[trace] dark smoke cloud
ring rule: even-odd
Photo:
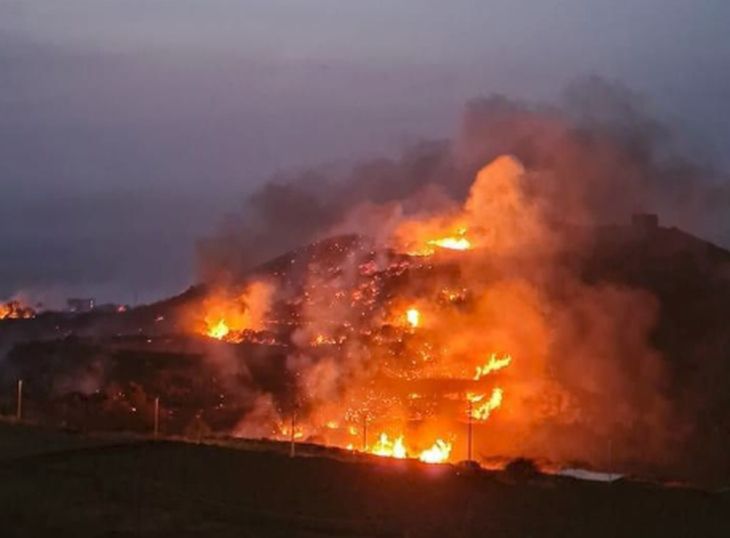
[[[386,159],[372,160],[357,166],[343,179],[325,170],[309,170],[299,173],[277,176],[257,190],[245,200],[239,211],[228,213],[215,237],[201,241],[199,246],[201,274],[204,280],[222,275],[235,277],[250,268],[288,250],[301,246],[331,230],[357,206],[367,203],[381,204],[406,198],[430,184],[442,185],[443,179],[456,176],[448,145],[443,142],[429,142],[408,148],[398,160]]]
[[[402,210],[409,211],[409,197],[433,188],[456,200],[463,200],[477,170],[501,154],[515,155],[537,179],[528,185],[532,194],[555,220],[585,224],[624,223],[633,212],[656,212],[665,221],[724,244],[730,243],[730,190],[727,176],[683,154],[668,127],[648,114],[646,99],[622,86],[594,76],[579,80],[567,87],[560,104],[528,103],[497,95],[475,99],[466,105],[458,135],[450,142],[423,143],[404,151],[399,159],[371,160],[356,167],[345,177],[317,169],[275,177],[247,198],[239,210],[228,215],[216,235],[200,243],[201,276],[206,280],[220,274],[238,274],[269,258],[327,234],[360,205],[403,201]]]

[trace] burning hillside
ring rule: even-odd
[[[424,215],[402,216],[376,232],[377,241],[353,236],[322,242],[305,255],[277,260],[239,284],[215,284],[206,298],[187,314],[189,330],[230,343],[263,342],[279,347],[285,358],[279,373],[286,381],[276,390],[262,389],[246,371],[236,370],[236,375],[250,378],[246,390],[252,405],[234,429],[236,435],[306,440],[393,457],[416,457],[429,462],[525,455],[562,461],[585,460],[608,466],[608,458],[631,460],[648,453],[661,459],[668,442],[668,406],[661,393],[664,374],[660,356],[648,341],[656,315],[656,302],[646,292],[608,284],[589,285],[563,260],[565,233],[546,223],[539,206],[527,195],[529,175],[515,159],[503,156],[481,170],[463,207]],[[617,447],[619,455],[607,453],[608,442]]]
[[[40,313],[31,319],[0,324],[0,343],[8,355],[0,370],[4,396],[21,377],[39,416],[80,427],[149,430],[158,396],[162,401],[162,425],[169,433],[206,432],[320,444],[396,458],[415,458],[431,463],[477,460],[484,464],[518,456],[592,468],[698,477],[730,476],[725,446],[730,442],[729,380],[730,253],[674,228],[663,228],[652,215],[637,214],[631,226],[604,225],[627,218],[635,208],[661,208],[672,222],[690,222],[698,212],[686,211],[686,199],[705,209],[710,190],[695,190],[699,171],[656,144],[650,122],[630,103],[619,102],[620,118],[576,117],[572,112],[492,98],[471,103],[460,137],[452,145],[426,144],[396,160],[357,166],[348,180],[336,181],[310,174],[268,183],[252,195],[241,215],[227,218],[219,235],[201,243],[201,284],[170,300],[121,312]],[[10,317],[28,317],[21,308],[4,308]]]

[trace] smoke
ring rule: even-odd
[[[286,290],[290,297],[297,296],[298,326],[292,333],[284,370],[289,382],[287,395],[261,391],[237,431],[258,433],[287,416],[297,415],[301,434],[342,445],[368,422],[393,436],[405,431],[418,450],[428,447],[437,436],[450,438],[464,452],[464,391],[479,391],[483,402],[498,389],[505,403],[475,430],[475,447],[480,457],[526,455],[564,461],[586,460],[597,466],[620,465],[629,471],[633,462],[668,463],[678,456],[671,451],[686,419],[667,397],[667,363],[652,342],[661,306],[649,291],[606,282],[588,282],[578,260],[583,259],[586,242],[595,226],[625,220],[634,211],[657,211],[670,221],[699,231],[723,221],[722,213],[728,209],[727,185],[711,182],[712,171],[680,157],[666,129],[645,114],[641,99],[624,89],[592,77],[568,88],[563,106],[525,104],[496,96],[469,103],[458,136],[450,143],[425,144],[406,151],[400,160],[371,162],[356,168],[344,179],[318,173],[277,178],[247,199],[242,212],[228,217],[219,235],[201,244],[201,275],[214,283],[240,278],[256,265],[285,251],[333,234],[354,233],[370,238],[345,249],[342,257],[305,265],[301,288]],[[510,366],[474,381],[474,370],[493,354],[510,354]],[[439,252],[432,260],[404,262],[397,253],[433,254],[439,240],[469,253],[451,257]],[[419,310],[422,321],[410,328],[405,313],[411,307]]]
[[[623,223],[633,212],[653,212],[680,227],[727,244],[730,240],[730,224],[726,216],[730,203],[730,189],[727,174],[713,170],[709,163],[698,163],[683,154],[668,127],[649,115],[650,106],[642,97],[619,85],[594,76],[575,82],[566,89],[560,104],[524,103],[499,95],[475,99],[466,105],[456,137],[450,142],[425,142],[405,150],[399,159],[378,159],[360,164],[343,177],[327,170],[309,170],[299,173],[278,175],[244,200],[241,210],[228,214],[215,234],[199,243],[200,276],[205,281],[225,275],[238,275],[279,254],[325,236],[368,204],[375,204],[381,212],[411,212],[465,198],[477,171],[500,155],[514,155],[535,177],[525,194],[540,202],[549,219],[587,224]],[[360,231],[368,232],[367,218],[359,216]]]
[[[479,167],[504,152],[515,156],[530,170],[541,177],[531,185],[532,194],[543,201],[552,218],[592,224],[623,222],[632,212],[652,212],[677,225],[704,235],[729,241],[730,237],[727,219],[722,216],[730,205],[730,191],[727,174],[714,171],[708,163],[699,163],[684,155],[668,127],[647,114],[651,107],[641,97],[618,85],[596,77],[591,77],[574,83],[566,89],[561,106],[535,105],[516,102],[499,96],[475,100],[468,105],[454,150],[461,167]]]

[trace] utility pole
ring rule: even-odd
[[[613,448],[612,439],[609,439],[608,444],[608,452],[609,470],[608,468],[609,474],[609,481],[613,481]]]
[[[17,421],[22,421],[22,409],[23,387],[23,380],[19,378],[17,385],[17,396],[16,413],[16,417]]]
[[[295,416],[293,410],[290,421],[290,456],[291,458],[295,457]]]
[[[473,404],[471,400],[468,400],[468,431],[467,448],[468,454],[467,461],[470,462],[472,461],[472,436],[473,420],[472,416],[473,412]]]
[[[159,401],[161,400],[157,396],[154,401],[154,424],[153,433],[155,438],[157,438],[159,433]]]
[[[363,422],[362,429],[363,427],[362,444],[362,448],[363,452],[367,452],[367,416],[363,414]]]

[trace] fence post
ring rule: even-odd
[[[156,439],[159,434],[159,404],[160,400],[157,396],[154,401],[154,421],[153,434]]]
[[[21,422],[22,418],[22,410],[23,388],[23,380],[19,378],[17,385],[17,392],[16,415],[16,420]]]

